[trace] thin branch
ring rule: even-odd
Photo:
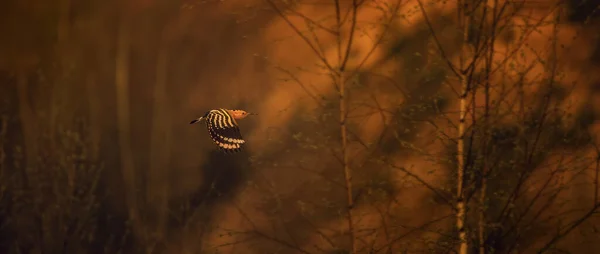
[[[444,216],[443,216],[430,221],[423,224],[419,226],[415,227],[409,231],[395,238],[389,242],[377,249],[371,252],[371,253],[376,254],[392,245],[398,241],[399,241],[405,237],[419,230],[421,230],[435,223],[437,223],[452,216],[452,214]]]
[[[346,48],[346,51],[341,64],[339,68],[342,73],[345,69],[346,64],[349,58],[349,56],[351,49],[352,44],[356,25],[357,19],[357,11],[358,7],[357,0],[352,0],[352,23],[351,25],[349,39],[348,44]]]
[[[309,18],[305,15],[301,13],[290,9],[290,12],[295,15],[302,18],[305,22],[316,27],[325,31],[330,34],[335,35],[336,33],[335,31],[322,25],[318,22],[316,22]]]
[[[600,203],[597,203],[585,214],[581,217],[573,222],[571,224],[567,229],[559,233],[553,237],[550,241],[537,251],[537,253],[543,253],[550,249],[553,246],[559,241],[567,235],[573,230],[579,226],[594,214],[595,214],[600,207]]]
[[[431,191],[439,198],[443,200],[444,200],[445,204],[450,205],[451,209],[456,209],[452,206],[452,202],[443,194],[432,185],[428,183],[420,177],[410,171],[404,167],[398,166],[388,162],[389,163],[385,163],[392,168],[397,169],[403,172],[416,180]]]
[[[354,70],[347,76],[352,77],[358,73],[366,63],[375,51],[378,46],[382,43],[384,38],[387,33],[387,32],[391,26],[391,24],[395,19],[397,16],[398,11],[400,8],[400,3],[396,3],[391,16],[387,23],[382,26],[384,26],[384,30],[383,30],[381,35],[375,42],[367,54],[363,59],[354,69]]]
[[[236,202],[232,201],[235,207],[238,211],[245,219],[248,223],[250,223],[253,229],[249,232],[244,232],[247,234],[252,234],[279,244],[289,248],[290,249],[306,254],[310,254],[311,253],[307,251],[286,241],[280,239],[266,234],[258,229],[256,225],[244,211],[238,206]]]
[[[461,77],[461,74],[457,71],[455,66],[454,65],[450,60],[450,59],[445,52],[434,30],[433,31],[433,26],[426,12],[421,0],[417,0],[418,6],[419,4],[420,9],[428,28],[429,29],[432,36],[442,57],[446,62],[446,63],[450,69],[457,77]]]
[[[342,156],[343,172],[345,180],[347,203],[346,215],[348,222],[348,235],[350,242],[350,254],[356,254],[356,238],[355,234],[353,212],[354,204],[352,183],[352,173],[349,164],[347,128],[347,99],[345,95],[345,88],[346,80],[343,71],[340,67],[340,71],[335,71],[331,73],[336,76],[334,84],[338,86],[340,110],[339,108],[340,133],[342,146]],[[340,12],[341,12],[339,0],[335,0],[336,11],[338,50],[338,63],[341,63],[342,59],[341,50],[342,50],[341,35],[341,30],[342,26]],[[349,46],[351,45],[352,37],[349,37]],[[353,20],[356,20],[356,16],[352,16]],[[352,7],[356,9],[356,4]],[[356,15],[356,10],[352,13]]]
[[[295,32],[296,34],[302,38],[313,51],[315,54],[329,70],[334,71],[334,68],[330,65],[328,61],[325,57],[324,55],[319,54],[319,51],[313,44],[285,15],[277,6],[273,1],[274,0],[265,0],[277,13]]]

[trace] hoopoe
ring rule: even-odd
[[[240,151],[242,146],[245,142],[241,134],[236,120],[245,118],[249,115],[258,115],[254,113],[249,113],[243,110],[232,110],[220,108],[218,109],[214,109],[207,112],[202,116],[190,122],[190,124],[198,123],[203,120],[205,120],[209,134],[214,142],[220,149],[226,153],[235,153]]]

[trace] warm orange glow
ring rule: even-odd
[[[54,228],[72,216],[61,213],[78,206],[69,200],[77,185],[96,186],[112,194],[102,200],[101,212],[122,221],[139,213],[131,228],[135,244],[156,242],[157,253],[192,253],[218,250],[224,253],[263,253],[291,251],[282,241],[313,254],[347,246],[343,174],[340,164],[339,94],[331,76],[339,65],[334,1],[275,1],[284,19],[264,0],[224,1],[92,1],[86,4],[63,0],[60,8],[41,0],[10,1],[14,15],[0,8],[0,33],[8,39],[0,41],[0,199],[13,195],[38,202],[26,211],[49,210],[45,226],[58,241],[67,233]],[[446,63],[458,64],[461,45],[454,1],[422,0],[428,19],[424,19],[417,0],[367,0],[357,12],[357,21],[346,67],[350,166],[353,171],[359,247],[415,253],[452,246],[431,247],[453,241],[453,208],[444,201],[453,200],[459,81]],[[511,4],[497,23],[509,27],[497,33],[489,80],[493,135],[488,163],[500,169],[489,181],[489,194],[498,197],[489,207],[490,218],[497,218],[521,173],[528,171],[517,199],[508,206],[512,216],[527,213],[520,226],[526,225],[539,212],[540,221],[532,222],[519,245],[527,253],[545,245],[559,225],[558,213],[565,224],[586,213],[594,198],[595,149],[589,140],[598,141],[600,108],[598,50],[598,18],[584,25],[570,21],[565,3],[550,1],[527,1],[519,11]],[[246,141],[243,153],[229,157],[216,153],[203,125],[188,125],[188,120],[213,108],[240,109],[259,114],[237,122]],[[467,100],[478,108],[466,116],[467,132],[476,136],[471,153],[482,152],[485,70],[483,61],[474,66],[475,95]],[[590,228],[593,218],[557,244],[574,252],[599,247]],[[19,214],[11,210],[17,238],[37,229],[35,212]],[[341,27],[342,48],[347,47],[351,26],[350,0],[340,1],[347,21]],[[467,157],[467,182],[477,181],[482,158]],[[130,18],[130,43],[117,44],[124,15]],[[478,206],[475,193],[469,204],[468,223],[475,223]],[[540,136],[536,136],[544,104],[549,109]],[[129,95],[117,97],[115,81],[129,89]],[[121,152],[119,142],[131,143],[131,156]],[[135,168],[125,171],[122,157],[129,157]],[[103,166],[101,173],[87,168],[86,163]],[[584,141],[574,144],[563,141],[574,136]],[[102,230],[123,230],[125,223]],[[12,171],[22,173],[13,180],[6,175]],[[33,246],[42,240],[21,239]],[[129,67],[115,78],[120,65]],[[473,184],[465,187],[468,193],[479,186]],[[522,142],[514,145],[506,133]],[[517,219],[504,220],[506,228]],[[477,57],[473,48],[466,57]],[[59,31],[67,39],[57,40]],[[428,21],[438,41],[432,37]],[[129,124],[130,134],[122,130]],[[492,8],[494,0],[485,1]]]

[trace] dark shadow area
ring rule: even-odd
[[[594,46],[594,50],[593,48],[592,54],[590,58],[591,63],[596,65],[600,65],[600,40],[597,40],[596,44]]]
[[[198,169],[202,171],[202,186],[204,186],[191,196],[190,205],[192,208],[204,205],[210,207],[216,203],[221,202],[232,197],[241,186],[248,178],[251,175],[252,169],[248,163],[248,151],[242,151],[236,154],[225,154],[220,151],[214,150],[210,152],[208,160]]]
[[[567,2],[570,9],[569,11],[568,20],[571,22],[585,22],[590,19],[597,19],[600,15],[600,0],[569,0]]]
[[[197,169],[201,171],[202,178],[201,187],[189,195],[187,199],[183,200],[171,200],[170,208],[173,213],[170,217],[170,231],[177,232],[185,227],[193,225],[202,225],[197,233],[198,239],[202,239],[202,235],[209,233],[212,229],[212,208],[216,205],[227,201],[233,198],[240,188],[243,183],[245,183],[252,174],[252,168],[248,162],[248,151],[242,151],[236,154],[226,154],[215,149],[210,151],[207,161]]]
[[[451,95],[443,92],[442,86],[447,76],[452,74],[448,72],[443,59],[437,59],[429,54],[428,42],[433,39],[427,24],[416,25],[420,28],[410,35],[397,30],[398,38],[394,43],[387,45],[389,52],[389,57],[382,59],[381,65],[398,57],[402,58],[403,69],[396,70],[394,79],[402,82],[402,88],[407,97],[403,103],[397,110],[393,120],[393,130],[398,133],[399,137],[391,137],[389,132],[381,147],[381,155],[388,155],[406,149],[399,146],[399,139],[408,142],[414,141],[416,130],[420,124],[426,124],[424,120],[433,118],[444,112]],[[430,22],[441,25],[435,27],[438,34],[437,40],[456,41],[452,35],[448,38],[444,36],[446,30],[453,30],[454,22],[446,17],[431,14],[434,19]],[[444,49],[450,58],[456,51],[458,45],[451,43],[444,43]],[[378,78],[365,73],[364,82],[373,81]]]

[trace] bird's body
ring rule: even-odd
[[[242,119],[251,114],[243,110],[232,110],[220,108],[218,109],[214,109],[207,112],[202,116],[190,122],[191,125],[205,120],[209,134],[214,142],[219,148],[221,150],[227,153],[232,153],[239,152],[242,146],[245,142],[241,134],[236,119]]]

